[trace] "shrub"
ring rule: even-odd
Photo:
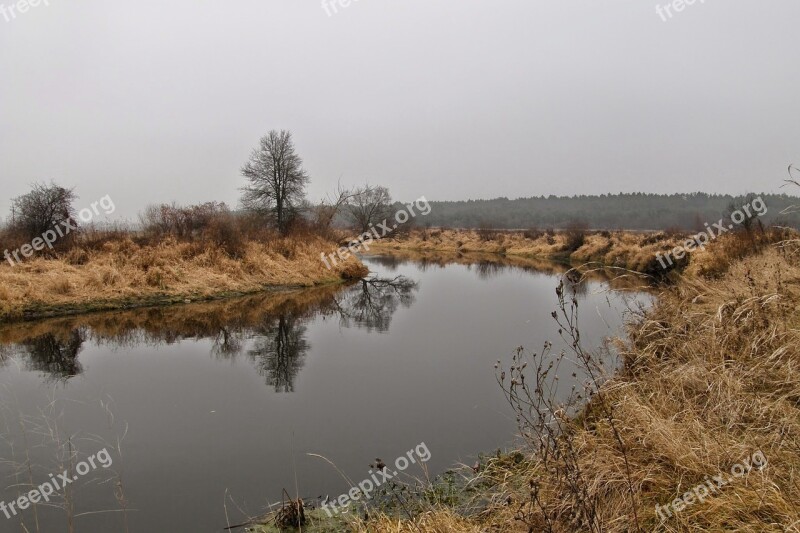
[[[486,242],[494,240],[497,236],[498,232],[486,224],[484,222],[476,231],[477,234],[480,240]]]
[[[536,228],[532,228],[524,231],[523,234],[524,238],[535,241],[542,237],[544,233]]]
[[[201,204],[182,207],[173,202],[172,204],[149,205],[139,216],[143,231],[148,235],[162,237],[169,235],[179,238],[190,238],[200,236],[218,219],[231,216],[230,210],[224,202],[208,202]]]
[[[588,224],[584,222],[574,222],[569,224],[565,232],[565,242],[563,251],[570,253],[574,252],[584,245],[586,238],[586,233],[588,228]]]
[[[668,238],[667,234],[663,232],[659,232],[651,235],[645,236],[640,242],[640,246],[645,246],[658,243],[667,239]]]
[[[218,216],[211,220],[205,232],[208,239],[227,253],[231,258],[240,258],[244,257],[246,250],[246,244],[236,220],[233,215],[228,213]]]
[[[67,221],[76,222],[75,210],[72,205],[77,197],[73,190],[61,187],[53,183],[49,185],[42,183],[33,185],[32,190],[28,193],[12,200],[12,228],[23,236],[25,241],[30,241]],[[73,231],[56,241],[56,247],[68,248],[75,235]]]

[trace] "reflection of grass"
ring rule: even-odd
[[[359,532],[508,531],[601,531],[615,533],[638,531],[796,531],[800,518],[800,487],[794,477],[800,466],[800,303],[800,255],[785,246],[743,249],[735,241],[710,249],[716,269],[693,268],[674,286],[663,289],[655,307],[631,326],[629,339],[621,348],[624,364],[621,372],[602,385],[602,401],[595,398],[574,418],[558,415],[563,431],[555,434],[558,449],[570,453],[568,469],[564,466],[565,454],[542,458],[533,438],[519,463],[491,457],[470,480],[471,487],[479,487],[472,511],[446,504],[429,506],[412,519],[386,514],[352,526]],[[670,502],[711,476],[730,473],[732,466],[761,450],[770,466],[731,483],[702,502],[696,502],[664,521],[656,515],[655,506]],[[509,378],[531,371],[519,368]],[[588,509],[597,514],[590,518],[583,512]]]
[[[123,338],[130,332],[139,330],[156,339],[166,334],[173,336],[207,336],[216,335],[224,328],[243,328],[258,326],[265,316],[282,312],[301,313],[332,301],[333,296],[342,290],[342,285],[329,285],[310,289],[262,293],[252,296],[172,306],[168,308],[158,307],[80,315],[21,323],[12,323],[0,328],[0,343],[20,343],[49,334],[65,336],[78,329],[89,328],[95,338],[112,340]]]
[[[488,278],[507,269],[517,269],[534,274],[545,274],[555,276],[573,275],[582,281],[592,281],[609,284],[611,288],[618,290],[646,290],[651,283],[648,279],[641,275],[618,268],[613,268],[597,264],[581,264],[564,260],[545,259],[534,257],[507,255],[483,252],[464,252],[440,250],[389,249],[379,249],[373,255],[378,261],[390,266],[406,262],[410,262],[423,269],[433,267],[444,267],[451,264],[458,264],[473,267],[479,276]],[[386,256],[375,255],[382,253],[390,254]]]

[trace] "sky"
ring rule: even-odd
[[[42,0],[22,13],[12,0],[0,0],[0,216],[7,216],[11,198],[26,192],[33,181],[50,181],[76,188],[78,208],[109,194],[117,207],[114,218],[133,220],[147,204],[176,201],[185,204],[214,200],[236,205],[244,182],[239,171],[260,137],[272,129],[290,129],[311,180],[307,196],[317,201],[337,186],[370,183],[388,186],[395,199],[453,200],[627,192],[780,192],[789,164],[800,164],[800,1],[698,0],[678,12],[665,0],[354,0],[345,8],[339,0],[175,0]]]

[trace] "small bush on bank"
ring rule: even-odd
[[[544,232],[536,228],[531,228],[524,231],[523,236],[527,239],[535,241],[539,239],[544,236]]]
[[[565,237],[565,241],[563,249],[564,252],[572,253],[582,247],[586,241],[586,236],[588,229],[588,224],[584,222],[572,222],[567,228],[564,233]]]
[[[484,242],[488,242],[493,240],[497,238],[498,232],[486,224],[482,224],[480,228],[476,230],[476,232],[480,240]]]

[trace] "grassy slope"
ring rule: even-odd
[[[139,246],[130,240],[106,243],[101,251],[74,251],[57,260],[35,259],[13,267],[6,263],[0,264],[0,322],[17,319],[64,315],[82,312],[181,302],[187,299],[200,300],[250,293],[278,287],[306,287],[340,281],[344,278],[355,278],[366,274],[366,268],[353,258],[329,271],[320,260],[320,253],[333,251],[338,245],[318,238],[312,238],[303,242],[280,240],[266,244],[249,242],[242,259],[233,259],[217,247],[167,240],[153,246]]]
[[[728,270],[712,281],[696,274],[704,268],[702,264],[692,264],[677,285],[662,292],[656,305],[640,323],[632,325],[630,337],[622,349],[626,361],[625,370],[605,385],[604,392],[626,448],[636,498],[633,503],[628,492],[623,457],[604,417],[598,415],[597,401],[591,402],[580,417],[569,422],[589,495],[598,498],[599,520],[605,532],[637,531],[630,511],[635,504],[641,531],[797,531],[800,523],[800,482],[796,478],[800,463],[800,274],[798,253],[789,254],[773,245],[762,254],[733,261]],[[464,519],[447,506],[431,508],[412,521],[383,516],[352,527],[364,532],[548,531],[542,508],[548,513],[552,531],[588,530],[569,522],[576,505],[564,481],[545,470],[535,454],[526,454],[526,460],[516,463],[501,459],[489,460],[470,485],[482,487],[475,499],[493,502],[486,511]],[[766,469],[736,480],[703,502],[697,502],[663,522],[656,514],[655,504],[664,505],[712,476],[730,472],[731,467],[760,449],[769,462]],[[531,502],[531,481],[539,487],[540,506]],[[720,254],[724,246],[716,246],[709,253]]]

